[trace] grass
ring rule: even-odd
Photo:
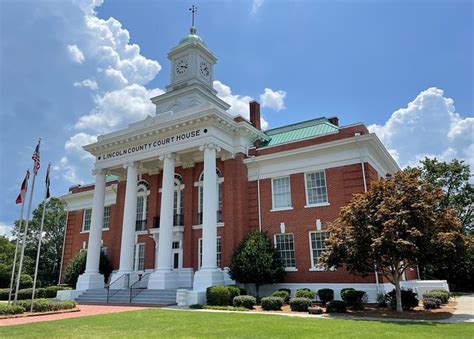
[[[333,338],[348,337],[355,338],[359,337],[368,338],[434,338],[463,337],[470,338],[474,337],[474,324],[406,323],[393,323],[387,322],[299,318],[274,315],[265,315],[230,313],[216,313],[150,309],[145,310],[85,317],[15,326],[0,327],[0,337],[31,338],[53,338],[62,337],[66,338],[91,337],[97,338],[114,337],[127,337],[194,338],[198,337],[215,338],[245,338],[266,337],[277,338],[314,337]]]

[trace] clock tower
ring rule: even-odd
[[[171,63],[171,79],[170,83],[166,88],[166,93],[151,99],[156,106],[156,115],[169,112],[176,113],[193,107],[211,103],[225,110],[229,109],[229,105],[217,97],[216,92],[213,88],[213,70],[217,60],[213,53],[209,49],[201,37],[197,35],[196,27],[192,26],[188,34],[182,38],[177,46],[171,49],[167,56]]]

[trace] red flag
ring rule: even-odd
[[[25,178],[22,183],[20,192],[17,198],[16,199],[16,204],[20,204],[23,203],[23,200],[27,190],[28,181],[29,177],[29,171],[28,169]]]
[[[40,169],[40,145],[41,139],[38,143],[32,156],[32,160],[34,160],[34,166],[33,171],[35,175],[37,174],[39,169]]]

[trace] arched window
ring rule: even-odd
[[[137,198],[136,221],[136,231],[141,231],[146,230],[147,213],[148,207],[148,190],[149,186],[147,182],[142,180],[137,183]]]
[[[216,168],[218,190],[217,209],[217,222],[222,222],[222,184],[224,180],[223,176],[218,168]],[[199,182],[197,183],[199,191],[198,194],[198,224],[202,224],[203,198],[203,187],[204,173],[203,171],[199,177]]]
[[[184,186],[182,177],[177,173],[174,178],[174,203],[173,226],[184,226],[184,211],[183,206],[184,196],[183,192]]]

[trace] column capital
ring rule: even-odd
[[[128,169],[130,167],[138,167],[139,165],[140,164],[136,161],[131,161],[124,163],[123,166],[124,169]]]
[[[200,151],[204,151],[206,149],[214,149],[218,152],[222,151],[221,150],[221,147],[216,144],[211,142],[212,143],[207,143],[203,145],[202,144],[199,148]]]
[[[102,169],[98,168],[100,169],[93,169],[92,171],[92,175],[94,176],[103,174],[106,175],[107,173],[107,169]]]
[[[179,157],[176,153],[172,152],[173,153],[169,153],[159,156],[159,160],[162,161],[165,159],[171,159],[179,161]]]

